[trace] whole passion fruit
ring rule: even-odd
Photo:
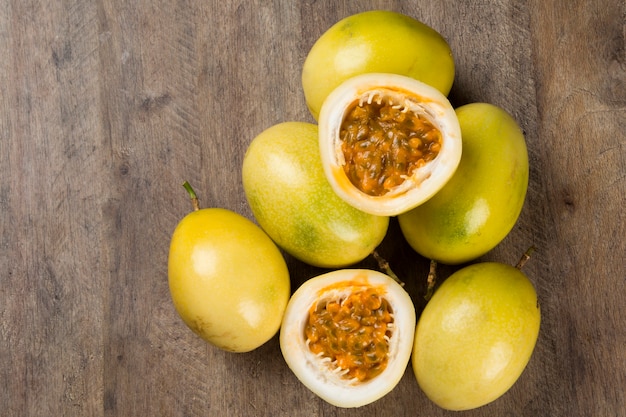
[[[454,81],[455,67],[451,50],[447,42],[436,30],[413,18],[393,11],[373,10],[346,17],[332,26],[314,43],[305,60],[302,72],[302,83],[306,101],[312,115],[317,121],[322,104],[331,91],[348,79],[364,73],[391,73],[403,75],[419,80],[436,88],[444,95],[448,94]]]
[[[522,210],[528,185],[529,167],[527,150],[523,133],[517,123],[505,110],[489,103],[473,103],[459,107],[456,111],[462,134],[463,154],[459,166],[451,180],[431,199],[398,218],[403,235],[414,250],[423,256],[445,264],[460,264],[478,258],[492,249],[506,237],[515,224]]]
[[[411,299],[404,289],[390,277],[377,271],[358,269],[344,269],[331,272],[309,279],[293,294],[286,309],[280,333],[280,347],[286,362],[295,375],[307,388],[330,404],[340,407],[359,407],[375,401],[390,392],[401,379],[409,363],[415,328],[415,310]]]
[[[538,337],[540,322],[540,311],[535,290],[529,279],[516,267],[494,262],[486,262],[468,266],[451,275],[435,292],[423,311],[417,326],[412,359],[412,366],[419,385],[426,395],[440,407],[452,410],[464,410],[476,408],[493,401],[505,393],[519,378],[530,359]]]
[[[303,122],[285,122],[270,127],[254,138],[244,157],[242,172],[244,191],[252,211],[259,224],[282,249],[299,260],[314,266],[333,268],[344,267],[363,260],[380,244],[385,236],[390,220],[386,217],[371,215],[356,209],[346,203],[335,194],[325,178],[319,153],[318,138],[318,126]]]
[[[327,180],[337,195],[353,207],[368,213],[381,216],[394,216],[405,212],[425,202],[444,186],[454,173],[461,159],[462,147],[461,132],[455,111],[446,97],[433,87],[411,78],[395,74],[371,73],[357,76],[345,81],[330,94],[322,106],[319,122],[319,137],[321,158]]]
[[[204,340],[224,350],[234,352],[247,352],[261,346],[278,332],[284,312],[290,296],[290,277],[284,258],[272,240],[256,225],[246,218],[232,211],[220,208],[198,208],[197,199],[191,187],[185,184],[194,201],[195,210],[184,217],[175,228],[169,248],[168,271],[169,288],[175,308],[186,325]]]

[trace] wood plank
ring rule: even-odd
[[[3,204],[1,229],[3,238],[2,278],[2,380],[10,384],[10,389],[4,389],[0,400],[7,415],[32,415],[95,414],[101,407],[102,327],[103,287],[99,279],[100,235],[103,220],[98,216],[99,200],[103,184],[95,180],[102,172],[102,160],[95,143],[101,136],[98,124],[98,33],[92,24],[95,19],[94,10],[85,2],[62,5],[13,2],[2,6],[2,51],[10,51],[2,70],[3,100],[2,174]]]
[[[546,152],[538,153],[546,210],[546,226],[549,232],[545,250],[548,267],[538,285],[544,299],[544,341],[541,353],[548,353],[550,369],[545,387],[560,394],[550,398],[550,407],[566,415],[623,415],[625,411],[623,394],[626,383],[626,329],[621,295],[626,289],[626,276],[623,262],[626,251],[626,218],[623,210],[626,192],[625,131],[626,76],[624,70],[624,5],[617,2],[589,1],[562,8],[538,1],[535,12],[533,48],[535,52],[540,141]],[[612,383],[599,383],[604,378]],[[559,402],[558,397],[571,399]]]

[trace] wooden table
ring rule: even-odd
[[[503,107],[517,119],[527,135],[531,168],[527,202],[517,225],[501,245],[482,259],[513,263],[530,244],[538,248],[524,270],[536,285],[544,317],[536,350],[522,377],[506,395],[486,407],[460,414],[440,410],[421,393],[409,368],[394,392],[359,410],[339,409],[326,404],[301,385],[284,363],[276,338],[249,354],[225,353],[205,343],[185,327],[172,306],[167,283],[167,258],[170,233],[191,207],[180,183],[189,179],[206,205],[223,206],[252,218],[241,185],[240,167],[246,147],[256,134],[276,123],[289,120],[311,121],[300,85],[301,66],[310,47],[320,34],[342,17],[365,10],[365,5],[331,1],[218,1],[214,0],[64,1],[10,0],[0,5],[0,265],[0,411],[3,416],[455,416],[626,416],[626,373],[625,162],[626,100],[624,2],[616,0],[527,1],[501,0],[490,2],[370,1],[366,8],[391,8],[419,19],[441,32],[454,50],[458,74],[450,97],[455,106],[483,100]],[[394,220],[380,251],[406,281],[419,313],[428,262],[410,251]],[[287,258],[295,286],[321,271]],[[360,266],[375,267],[370,258]]]

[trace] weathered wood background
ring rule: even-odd
[[[176,315],[169,296],[166,267],[169,239],[176,224],[191,208],[181,182],[189,179],[206,204],[228,208],[251,217],[241,186],[240,167],[246,147],[255,135],[273,124],[289,120],[311,121],[300,85],[300,68],[309,49],[321,32],[346,15],[374,8],[394,9],[421,20],[443,33],[454,51],[458,72],[450,98],[455,106],[480,100],[497,104],[512,113],[526,132],[531,164],[530,187],[521,219],[508,238],[485,258],[513,264],[529,245],[538,248],[525,270],[537,287],[544,316],[536,350],[523,376],[507,394],[490,405],[457,415],[478,416],[626,416],[626,254],[625,175],[626,89],[625,28],[626,6],[621,0],[372,1],[366,2],[309,1],[127,0],[10,0],[0,3],[0,382],[1,416],[456,416],[435,406],[421,393],[409,368],[399,386],[388,396],[359,410],[335,409],[304,388],[285,365],[275,338],[254,352],[236,355],[219,351],[194,336]],[[394,222],[380,251],[405,280],[419,311],[428,264],[406,246]],[[288,258],[295,286],[320,271]],[[370,259],[361,265],[375,267]]]

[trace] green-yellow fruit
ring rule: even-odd
[[[192,212],[183,218],[174,231],[170,246],[168,265],[169,288],[176,310],[187,325],[203,339],[224,350],[235,352],[248,352],[262,345],[277,333],[290,295],[289,273],[282,254],[268,236],[255,224],[239,214],[220,208],[208,208]]]
[[[289,254],[310,265],[335,268],[351,265],[367,257],[381,242],[386,234],[389,218],[364,213],[348,205],[335,194],[326,179],[320,158],[318,140],[318,129],[316,125],[302,122],[285,122],[270,127],[257,136],[250,145],[244,158],[242,173],[244,191],[257,222],[276,243]]]
[[[419,385],[428,397],[442,408],[453,410],[465,410],[480,407],[500,397],[517,381],[525,368],[535,347],[540,325],[540,311],[535,290],[532,284],[520,270],[511,266],[493,262],[475,264],[459,270],[448,278],[435,293],[421,314],[417,327],[412,359],[412,366]]]
[[[430,27],[408,16],[391,11],[375,10],[356,14],[345,18],[332,26],[316,41],[308,54],[303,66],[302,83],[307,104],[315,120],[327,95],[344,81],[354,76],[366,73],[392,73],[410,77],[431,85],[447,96],[453,83],[455,70],[454,61],[449,45],[439,33]]]
[[[487,103],[474,103],[459,107],[456,111],[461,130],[463,147],[460,164],[449,182],[427,202],[398,217],[402,232],[410,246],[422,256],[447,264],[458,264],[478,258],[492,249],[506,237],[515,224],[521,212],[527,191],[529,170],[527,149],[522,131],[513,118],[503,109]]]

